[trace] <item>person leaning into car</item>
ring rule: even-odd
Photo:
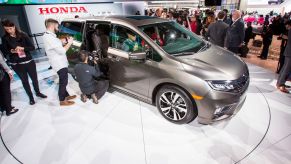
[[[81,96],[81,100],[84,102],[88,101],[87,100],[87,96],[90,96],[95,104],[97,104],[99,99],[105,94],[109,86],[109,82],[106,80],[100,80],[96,81],[95,78],[101,77],[102,73],[97,65],[97,61],[94,61],[95,67],[89,65],[88,62],[89,54],[87,51],[83,50],[81,51],[80,51],[78,55],[81,62],[74,67],[74,71],[76,75],[76,80],[78,81],[80,89],[82,93]]]
[[[13,73],[11,69],[9,68],[4,59],[3,56],[2,52],[0,50],[0,69],[2,69],[4,73],[4,75],[0,81],[0,95],[1,99],[0,100],[0,104],[1,110],[5,110],[6,111],[6,115],[8,116],[12,114],[17,112],[19,110],[13,107],[12,108],[11,101],[11,96],[10,83],[13,78]]]
[[[5,31],[5,34],[2,39],[4,49],[4,53],[9,55],[9,59],[8,62],[19,77],[28,96],[30,101],[29,100],[30,105],[34,105],[35,101],[31,90],[28,77],[30,77],[32,81],[33,87],[37,97],[43,98],[47,98],[47,96],[41,93],[39,87],[36,66],[36,64],[32,58],[30,51],[34,50],[35,48],[28,35],[17,28],[14,23],[9,20],[3,20],[2,25]]]
[[[67,106],[75,104],[74,103],[74,102],[69,100],[76,98],[76,95],[70,96],[66,89],[68,82],[68,61],[66,55],[66,51],[69,49],[73,42],[73,38],[71,37],[67,39],[68,43],[67,44],[63,46],[63,44],[61,40],[57,38],[56,32],[57,33],[59,29],[59,24],[57,20],[51,19],[50,18],[45,21],[45,25],[47,30],[44,34],[43,36],[43,40],[45,49],[45,51],[49,59],[49,61],[54,71],[58,73],[59,79],[59,88],[58,93],[60,104],[60,106]]]

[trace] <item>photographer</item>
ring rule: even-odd
[[[89,96],[90,96],[95,104],[98,104],[98,99],[99,99],[104,95],[107,90],[109,86],[109,85],[108,81],[104,80],[100,80],[98,81],[94,80],[99,77],[103,74],[99,69],[98,65],[96,60],[94,60],[95,67],[91,66],[88,64],[89,60],[89,54],[88,52],[83,50],[79,52],[79,58],[81,62],[75,66],[74,70],[75,72],[77,82],[78,81],[81,92],[82,92],[81,99],[84,102],[86,102]]]
[[[54,71],[58,73],[59,79],[59,89],[58,94],[59,96],[60,106],[69,106],[74,104],[75,102],[69,100],[75,99],[77,95],[70,96],[66,89],[68,82],[68,66],[69,64],[66,55],[66,51],[68,51],[71,46],[73,42],[73,38],[72,37],[65,39],[68,41],[63,41],[58,38],[56,34],[59,30],[59,24],[57,20],[52,19],[48,19],[45,21],[45,25],[47,29],[47,30],[43,36],[43,40],[45,48],[46,53],[49,59],[49,61]],[[66,42],[68,43],[63,43]]]

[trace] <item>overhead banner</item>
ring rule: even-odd
[[[122,15],[123,13],[123,9],[122,4],[118,3],[102,3],[100,4],[70,4],[48,5],[25,5],[25,10],[27,15],[28,21],[31,31],[31,33],[35,34],[36,33],[41,33],[45,31],[45,24],[44,26],[45,19],[50,18],[57,19],[60,23],[63,19],[68,18],[73,18],[77,15],[80,17],[97,16],[118,15]]]
[[[0,0],[0,3],[7,4],[51,4],[68,3],[83,3],[90,2],[88,3],[93,2],[99,2],[95,0]],[[109,2],[111,1],[105,0],[101,1],[104,2]]]

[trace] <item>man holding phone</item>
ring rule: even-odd
[[[46,53],[49,59],[51,65],[54,71],[56,71],[59,77],[59,90],[58,92],[60,104],[62,106],[69,106],[74,104],[74,102],[69,100],[75,99],[77,95],[70,96],[68,92],[67,91],[66,87],[68,83],[68,61],[66,56],[66,52],[71,46],[73,42],[73,38],[68,36],[67,40],[67,44],[63,45],[62,41],[58,38],[57,38],[56,34],[59,30],[59,24],[57,20],[51,19],[50,18],[45,21],[45,25],[47,30],[44,34],[43,37],[44,44]]]

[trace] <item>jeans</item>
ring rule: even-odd
[[[32,60],[31,62],[24,64],[20,64],[12,65],[13,70],[14,70],[19,77],[21,81],[26,92],[30,99],[31,100],[33,99],[33,95],[30,86],[28,76],[31,78],[34,89],[34,90],[36,93],[40,93],[38,81],[36,66],[35,62]]]
[[[66,97],[70,96],[69,95],[69,93],[68,93],[66,88],[68,83],[68,68],[64,68],[60,69],[57,73],[59,77],[59,92],[58,90],[59,101],[65,101]]]

